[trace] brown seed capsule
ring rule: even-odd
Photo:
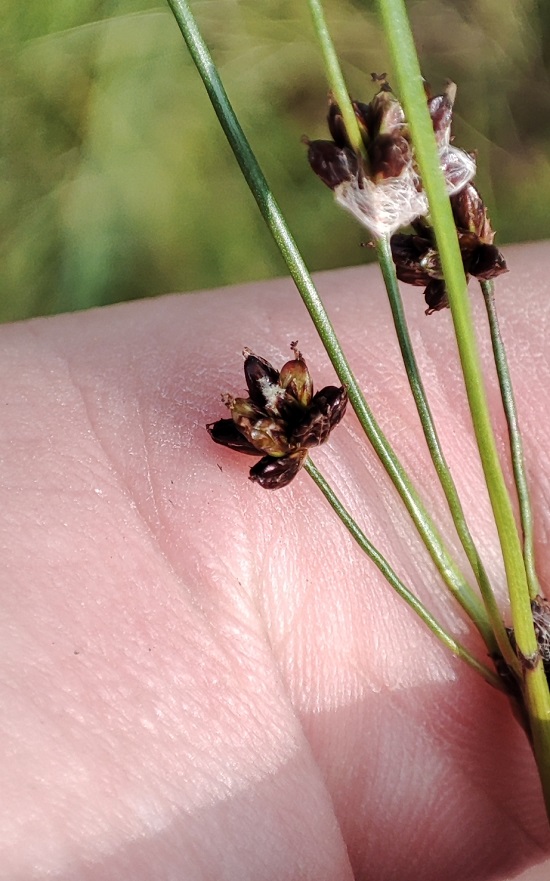
[[[359,168],[357,158],[351,149],[338,147],[332,141],[310,141],[304,137],[303,141],[308,145],[308,160],[313,171],[330,189],[334,190],[340,185],[357,177]]]
[[[249,479],[266,489],[280,489],[289,484],[294,478],[302,466],[307,455],[307,451],[302,450],[281,459],[276,459],[266,456],[250,469],[249,475]]]
[[[257,456],[258,451],[244,436],[238,429],[233,419],[221,419],[213,423],[207,424],[206,428],[214,442],[239,452]]]
[[[270,386],[277,386],[279,382],[279,377],[278,373],[268,361],[255,355],[247,349],[242,352],[245,357],[244,368],[245,377],[249,393],[251,400],[260,407],[265,406],[267,402],[266,398],[265,389]],[[271,400],[273,400],[273,395],[271,395]]]
[[[507,265],[501,252],[493,245],[480,244],[472,253],[469,259],[464,261],[466,271],[478,279],[486,280],[495,278],[499,275],[508,271]]]
[[[332,430],[342,420],[347,404],[347,394],[344,388],[326,387],[314,396],[301,424],[293,431],[291,437],[292,443],[303,448],[310,448],[324,443]]]
[[[429,315],[448,307],[449,305],[446,289],[443,281],[435,279],[431,279],[427,285],[424,294],[426,304],[428,307],[425,311],[425,315]]]
[[[495,234],[491,226],[486,207],[476,187],[471,183],[454,196],[451,202],[454,218],[457,229],[474,234],[479,241],[488,244],[492,244]]]
[[[307,366],[295,344],[291,345],[295,355],[294,359],[287,362],[280,371],[280,385],[299,402],[303,407],[307,407],[310,403],[313,395],[313,382]]]

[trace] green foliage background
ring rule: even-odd
[[[226,144],[169,9],[143,0],[1,0],[0,37],[1,142],[0,257],[0,321],[82,308],[167,292],[217,286],[285,274],[285,269]],[[550,4],[539,0],[411,0],[409,7],[425,75],[437,90],[448,77],[459,83],[454,129],[456,145],[478,150],[478,179],[501,243],[550,237]],[[192,6],[219,68],[231,100],[311,270],[368,261],[369,253],[358,246],[367,233],[334,206],[330,192],[310,173],[300,136],[325,137],[326,83],[305,0],[196,0]],[[372,2],[326,0],[326,11],[352,96],[368,102],[374,92],[369,72],[391,71]]]

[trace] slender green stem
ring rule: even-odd
[[[524,670],[524,684],[523,693],[532,731],[535,754],[547,805],[550,806],[550,696],[540,657],[532,618],[529,590],[520,539],[498,456],[491,424],[459,248],[448,197],[446,193],[431,121],[426,105],[422,78],[411,30],[403,0],[379,0],[379,7],[391,51],[401,99],[412,134],[416,157],[428,199],[452,315],[459,352],[477,443],[500,542],[506,573],[516,642],[519,654],[528,660]],[[534,669],[529,669],[529,663],[534,663]]]
[[[278,246],[341,383],[347,388],[350,402],[372,446],[395,486],[432,558],[445,583],[479,630],[491,654],[497,651],[498,647],[483,605],[471,588],[448,550],[408,476],[376,421],[343,352],[322,302],[284,219],[231,106],[211,57],[199,31],[186,0],[168,0],[226,136],[262,214]]]
[[[323,54],[328,80],[343,117],[347,135],[352,146],[360,154],[363,150],[363,143],[357,120],[353,109],[332,39],[329,32],[320,0],[308,0],[316,32]]]
[[[523,453],[523,448],[516,407],[507,358],[501,334],[494,294],[494,285],[492,281],[482,281],[480,285],[483,293],[488,319],[496,368],[509,435],[513,468],[519,503],[523,537],[523,549],[531,600],[541,593],[535,566],[534,537],[533,519]]]
[[[519,662],[513,650],[500,614],[491,585],[467,524],[457,490],[442,449],[414,352],[408,328],[391,251],[389,237],[387,236],[376,241],[376,249],[389,300],[397,336],[409,382],[428,448],[458,534],[479,586],[500,651],[509,667],[519,674],[520,670]]]
[[[549,713],[546,698],[548,691],[548,683],[545,671],[540,659],[533,669],[526,669],[525,673],[524,694],[526,708],[528,712],[533,743],[533,748],[543,792],[547,815],[550,820],[550,726]]]
[[[478,447],[499,536],[507,577],[517,642],[521,652],[527,656],[535,655],[537,646],[533,625],[523,556],[512,508],[499,460],[491,424],[464,273],[451,208],[444,184],[431,120],[427,109],[422,77],[403,0],[379,0],[380,9],[393,59],[401,97],[415,146],[415,153],[428,199],[453,320],[463,374]]]
[[[475,658],[460,642],[456,640],[442,627],[421,602],[400,579],[385,558],[364,534],[310,458],[308,457],[304,466],[352,537],[376,566],[399,596],[408,604],[441,642],[457,656],[466,662],[490,684],[500,690],[505,690],[502,681],[495,672]]]

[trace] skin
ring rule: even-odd
[[[163,298],[0,328],[3,417],[0,437],[2,570],[1,763],[0,879],[105,881],[196,880],[250,881],[383,879],[540,879],[548,877],[550,838],[531,750],[504,697],[444,650],[357,550],[306,473],[278,493],[265,491],[245,479],[254,460],[212,444],[203,425],[225,415],[219,394],[244,390],[241,351],[244,344],[281,367],[297,338],[318,387],[335,383],[335,376],[290,280]],[[322,274],[319,290],[380,422],[455,550],[458,546],[422,443],[376,267]],[[498,301],[523,429],[537,528],[537,556],[542,584],[550,575],[548,414],[550,403],[548,244],[506,249],[510,273],[498,281]],[[483,660],[485,647],[451,599],[443,593],[435,571],[351,412],[313,459],[340,492],[368,535],[441,621]],[[411,330],[446,452],[486,566],[506,609],[502,566],[461,388],[448,311],[425,318],[421,289],[406,288],[404,294]],[[502,451],[506,437],[493,375],[489,369],[489,394]],[[471,287],[484,362],[488,362],[488,344],[480,295]]]

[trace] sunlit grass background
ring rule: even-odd
[[[143,0],[1,0],[0,39],[1,140],[0,259],[0,321],[77,309],[172,291],[186,291],[285,274],[284,266],[228,149],[168,7]],[[489,206],[499,243],[550,237],[550,4],[537,0],[412,0],[409,5],[425,75],[436,89],[449,77],[459,84],[454,127],[456,145],[478,150],[478,183]],[[334,206],[330,193],[309,170],[300,136],[325,137],[326,83],[305,0],[196,0],[192,6],[219,68],[231,100],[311,270],[368,261],[370,254],[359,246],[367,233]],[[326,10],[352,96],[367,102],[373,95],[370,71],[392,73],[372,2],[326,0]]]

